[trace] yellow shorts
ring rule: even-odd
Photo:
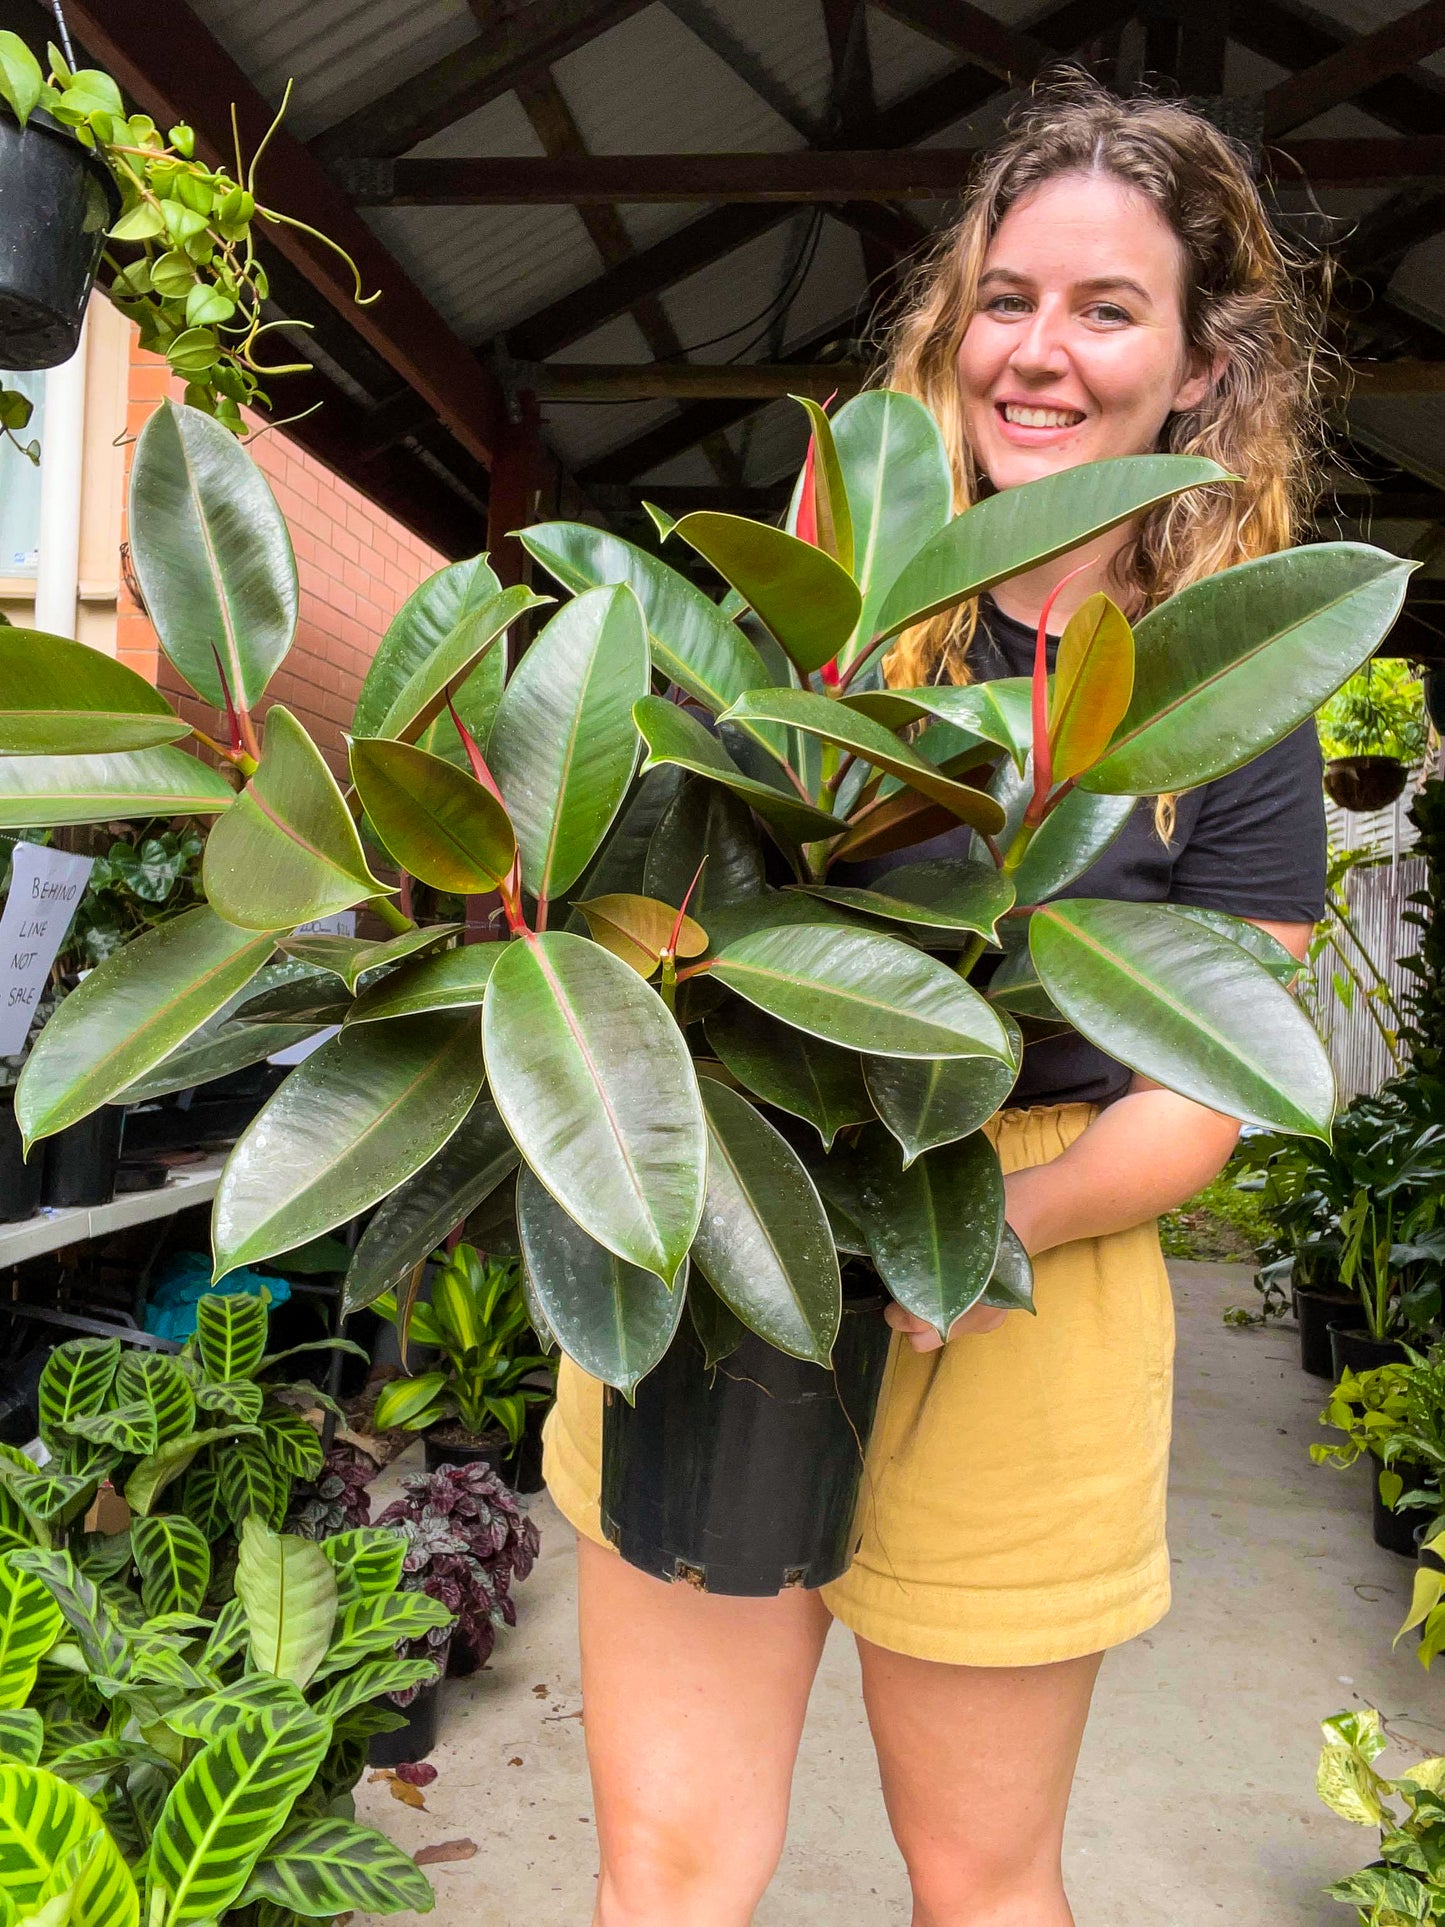
[[[851,1569],[822,1593],[833,1614],[854,1632],[886,1649],[936,1661],[989,1666],[1049,1663],[1098,1651],[1130,1639],[1160,1620],[1170,1605],[1165,1509],[1171,1420],[1173,1313],[1156,1227],[1152,1224],[1058,1247],[1034,1260],[1037,1316],[1013,1315],[997,1330],[922,1355],[896,1340],[890,1357],[862,1485],[862,1545]],[[545,1475],[554,1501],[578,1531],[599,1543],[601,1387],[565,1359],[546,1436]],[[1049,1162],[1077,1137],[1095,1114],[1088,1105],[1003,1112],[987,1126],[1006,1172]]]

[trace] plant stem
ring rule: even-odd
[[[956,968],[956,973],[965,980],[984,952],[986,945],[986,938],[980,934],[974,934],[960,955]]]
[[[396,935],[407,934],[418,927],[414,921],[405,915],[385,896],[377,895],[367,900],[374,912],[392,933]]]

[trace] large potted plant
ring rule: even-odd
[[[1163,455],[1102,462],[1007,492],[954,517],[942,437],[920,405],[880,390],[815,423],[801,535],[713,512],[662,523],[732,585],[721,605],[659,559],[588,525],[543,524],[522,539],[570,596],[503,680],[502,634],[538,596],[499,588],[483,560],[454,565],[421,587],[387,634],[360,696],[345,791],[295,718],[275,704],[258,731],[255,706],[289,642],[295,598],[284,526],[242,451],[206,417],[164,407],[142,433],[131,483],[134,557],[164,648],[191,685],[227,711],[219,771],[175,747],[191,730],[146,683],[68,643],[37,637],[0,683],[1,823],[155,813],[162,788],[176,807],[210,815],[204,907],[136,940],[94,972],[48,1025],[16,1095],[26,1140],[44,1137],[155,1072],[281,952],[304,971],[290,1012],[344,1027],[292,1073],[229,1156],[212,1228],[217,1271],[265,1259],[386,1200],[386,1235],[355,1301],[393,1286],[490,1192],[516,1174],[516,1218],[534,1324],[607,1385],[607,1519],[626,1556],[651,1569],[738,1591],[823,1582],[850,1557],[859,1460],[882,1359],[881,1287],[942,1332],[982,1296],[1028,1304],[1028,1261],[1005,1232],[1000,1166],[980,1126],[1007,1097],[1028,1031],[1067,1022],[1168,1088],[1272,1129],[1326,1137],[1335,1095],[1324,1049],[1286,988],[1295,963],[1251,925],[1181,908],[1070,898],[1066,891],[1143,796],[1194,786],[1239,766],[1302,722],[1368,656],[1397,614],[1411,563],[1347,542],[1265,557],[1188,587],[1137,625],[1098,596],[1069,624],[1056,677],[956,688],[884,689],[878,668],[892,636],[1189,488],[1230,485],[1210,461]],[[454,947],[455,925],[420,927],[394,904],[387,866],[444,893],[500,900],[492,939]],[[969,859],[907,866],[868,889],[843,867],[963,821],[976,833]],[[395,933],[383,943],[296,935],[300,923],[367,902]],[[679,1448],[656,1460],[660,1404],[688,1416]],[[236,1048],[245,1005],[203,1047]],[[702,1541],[726,1513],[738,1536]]]

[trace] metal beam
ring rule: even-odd
[[[1387,138],[1298,139],[1271,144],[1264,152],[1265,168],[1279,189],[1306,182],[1314,187],[1363,187],[1396,186],[1406,182],[1445,177],[1445,135],[1435,134]]]
[[[284,255],[432,410],[473,457],[488,462],[501,400],[494,382],[369,229],[315,158],[283,129],[274,136],[261,172],[262,195],[272,194],[283,211],[331,236],[355,258],[367,291],[378,290],[382,298],[362,307],[355,303],[350,275],[334,253],[293,227],[261,225],[262,244]],[[72,0],[68,10],[74,30],[135,101],[163,127],[185,119],[196,129],[198,150],[214,164],[232,160],[230,120],[233,105],[244,149],[253,152],[274,115],[242,70],[181,0],[151,0],[141,9],[130,0]]]
[[[811,142],[823,131],[789,88],[768,70],[764,62],[713,13],[706,0],[662,0],[671,13],[785,122]]]
[[[967,0],[873,0],[880,10],[988,71],[1011,88],[1028,81],[1057,56],[1057,51],[1029,35],[1007,26]]]
[[[1445,0],[1429,0],[1371,33],[1354,38],[1331,53],[1269,89],[1263,97],[1265,139],[1275,139],[1345,102],[1357,99],[1364,90],[1401,73],[1445,46]]]
[[[396,156],[512,89],[520,78],[533,74],[641,9],[649,0],[534,0],[499,21],[492,31],[477,37],[314,137],[311,151],[326,159],[359,154]]]

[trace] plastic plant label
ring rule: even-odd
[[[24,1047],[48,974],[77,910],[94,860],[20,841],[13,848],[11,884],[0,921],[0,1057],[18,1054]]]

